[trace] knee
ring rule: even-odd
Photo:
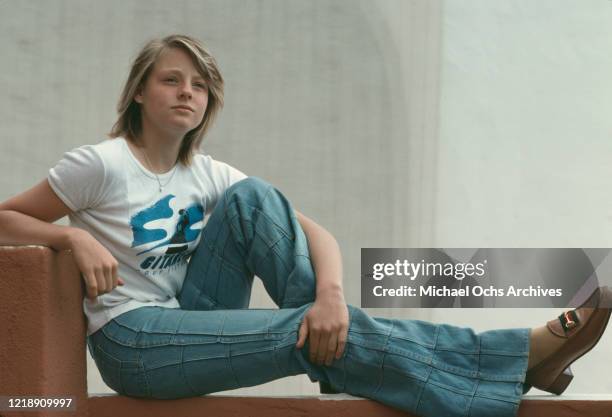
[[[259,177],[250,176],[246,178],[235,183],[226,190],[227,196],[238,193],[246,193],[249,195],[258,195],[262,196],[266,194],[272,186],[267,182]]]

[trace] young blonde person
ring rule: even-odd
[[[188,397],[259,384],[290,375],[305,374],[337,391],[370,398],[421,416],[515,416],[523,393],[532,386],[560,394],[571,380],[569,365],[593,347],[603,333],[610,315],[609,303],[611,292],[606,286],[597,290],[582,307],[565,313],[541,327],[493,330],[477,334],[471,329],[416,320],[402,320],[370,317],[360,309],[346,304],[343,296],[341,254],[336,240],[329,232],[295,209],[277,188],[198,151],[203,138],[223,105],[223,79],[214,59],[200,41],[180,34],[148,41],[133,63],[118,105],[119,117],[107,140],[68,151],[40,184],[0,204],[0,243],[22,244],[41,243],[58,250],[71,250],[85,283],[84,311],[88,319],[87,344],[105,382],[118,393],[137,397],[167,399]],[[248,309],[254,274],[261,278],[266,290],[280,309]],[[52,224],[68,214],[70,227]]]

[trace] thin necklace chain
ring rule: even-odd
[[[155,176],[159,186],[159,192],[163,192],[163,187],[167,185],[172,179],[176,171],[176,167],[173,168],[173,171],[170,177],[166,183],[162,185],[160,180],[157,174],[152,169],[152,165],[143,147],[143,153],[149,165],[149,169]]]

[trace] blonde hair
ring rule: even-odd
[[[189,166],[205,135],[211,126],[223,106],[223,95],[224,81],[214,58],[200,41],[185,35],[174,34],[160,39],[153,39],[147,42],[135,59],[132,64],[130,72],[118,102],[117,109],[119,116],[108,135],[111,138],[123,137],[135,143],[142,132],[141,108],[134,98],[143,87],[161,53],[168,48],[180,48],[187,52],[191,57],[197,70],[206,82],[208,90],[208,104],[202,122],[195,128],[184,135],[177,159],[185,165]]]

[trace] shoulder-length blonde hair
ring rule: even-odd
[[[142,124],[140,104],[135,101],[134,97],[144,85],[161,53],[168,48],[180,48],[187,52],[192,58],[195,66],[206,82],[208,89],[208,104],[202,122],[183,137],[177,160],[185,165],[189,166],[192,160],[193,155],[198,149],[204,137],[223,106],[223,96],[224,81],[214,58],[200,41],[189,36],[175,34],[163,38],[150,40],[142,49],[133,62],[129,75],[121,94],[117,107],[119,117],[108,135],[111,138],[123,137],[135,143],[142,131]]]

